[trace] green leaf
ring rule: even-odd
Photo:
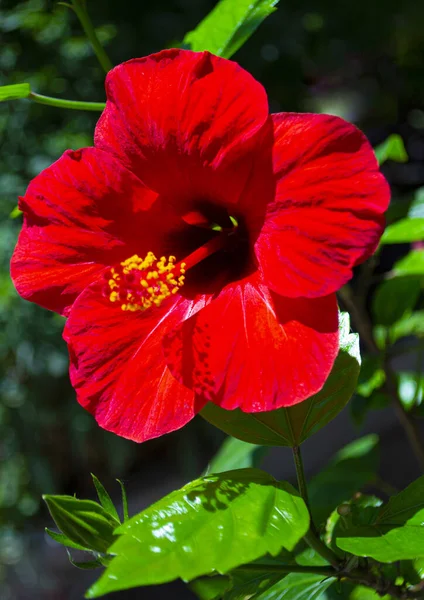
[[[380,508],[371,524],[367,525],[352,526],[336,539],[337,546],[343,550],[362,557],[370,557],[381,562],[393,562],[400,560],[416,559],[424,556],[424,475],[400,493],[391,497],[388,503]]]
[[[71,564],[77,568],[84,570],[91,570],[101,568],[103,567],[102,563],[98,560],[87,561],[83,562],[74,561],[69,551],[67,549],[68,558]]]
[[[369,355],[364,357],[359,375],[357,389],[357,393],[366,398],[370,397],[372,393],[380,388],[385,383],[385,373],[383,367],[383,358],[380,356],[371,356]]]
[[[408,155],[405,148],[404,143],[401,137],[397,134],[391,134],[386,140],[374,149],[375,154],[380,165],[384,164],[387,160],[391,160],[402,163],[408,161]]]
[[[208,467],[208,473],[217,473],[241,468],[258,467],[267,449],[262,446],[247,443],[235,438],[230,437],[225,440],[220,449],[211,462]]]
[[[124,484],[121,480],[117,479],[117,482],[120,484],[121,488],[122,497],[123,511],[123,517],[125,523],[129,518],[128,505],[128,503],[127,496]]]
[[[415,191],[414,197],[412,201],[409,206],[408,213],[409,218],[424,218],[424,186]]]
[[[397,373],[398,385],[398,391],[400,399],[406,411],[409,411],[422,404],[424,393],[424,378],[421,373],[422,365],[421,363],[419,371],[413,373],[405,372],[401,372]]]
[[[10,211],[9,217],[13,219],[17,218],[24,213],[20,210],[18,206],[15,206],[11,212]]]
[[[245,441],[256,444],[275,446],[292,446],[300,444],[329,422],[344,408],[354,391],[360,367],[359,339],[358,335],[350,333],[349,315],[341,312],[339,329],[340,333],[340,350],[331,372],[321,391],[308,399],[293,407],[258,413],[245,413],[238,409],[229,411],[221,408],[211,403],[207,404],[200,414],[208,421],[228,434]]]
[[[0,102],[14,100],[24,98],[28,98],[31,92],[30,84],[25,83],[10,85],[0,86]]]
[[[387,326],[390,326],[408,313],[414,309],[420,295],[421,287],[420,279],[415,277],[397,277],[385,281],[377,287],[376,291],[373,297],[372,309],[374,317],[375,323]]]
[[[420,276],[424,275],[424,250],[418,249],[414,249],[409,252],[406,256],[398,261],[394,264],[393,271],[396,276],[402,276],[413,275]]]
[[[412,335],[419,337],[424,337],[424,310],[419,311],[415,311],[411,314],[404,317],[389,328],[382,326],[376,326],[374,329],[374,334],[379,345],[379,347],[385,347],[385,339],[388,334],[390,343],[393,344],[400,339]]]
[[[354,494],[375,478],[379,461],[378,436],[372,434],[354,441],[339,451],[327,467],[311,480],[309,487],[310,502],[313,516],[317,523],[323,522],[336,506],[350,500]]]
[[[382,500],[374,496],[360,494],[356,494],[355,497],[342,504],[335,510],[331,514],[326,524],[326,534],[325,539],[328,545],[335,546],[335,539],[354,526],[370,525],[375,518],[382,503]]]
[[[374,391],[368,398],[358,394],[354,396],[350,404],[351,417],[357,426],[361,426],[363,423],[368,412],[372,410],[381,410],[386,408],[390,405],[392,401],[389,395],[380,391]]]
[[[320,575],[310,574],[290,573],[265,592],[258,595],[254,596],[255,600],[318,600],[324,593],[336,580],[335,578],[324,578]]]
[[[120,536],[108,552],[116,555],[103,575],[88,591],[87,597],[92,598],[109,592],[138,586],[163,583],[179,578],[188,581],[215,571],[221,574],[226,573],[241,564],[248,563],[266,554],[277,555],[283,547],[291,550],[309,528],[309,516],[305,504],[293,487],[283,482],[278,482],[267,473],[254,469],[243,469],[230,472],[205,476],[190,483],[166,497],[120,526],[116,532]]]
[[[113,542],[115,538],[113,532],[120,523],[114,518],[101,506],[95,502],[88,500],[80,500],[71,496],[61,496],[45,495],[43,498],[47,505],[51,515],[59,529],[73,542],[85,548],[99,552],[106,553],[109,547]]]
[[[232,580],[230,576],[224,576],[216,575],[214,576],[204,576],[196,579],[189,584],[190,589],[195,593],[200,600],[217,600],[223,598],[225,592],[229,590],[232,586]]]
[[[380,243],[384,244],[409,243],[424,240],[424,218],[411,218],[407,217],[396,222],[388,226],[383,233]]]
[[[266,17],[273,13],[279,0],[236,0],[221,0],[197,27],[185,36],[183,44],[194,51],[202,51],[207,50],[216,55],[229,58],[244,44]]]
[[[66,547],[84,551],[90,551],[90,548],[86,547],[74,542],[65,535],[61,533],[56,532],[45,527],[45,531],[49,536],[51,538],[58,543]]]
[[[120,522],[119,516],[110,496],[104,487],[95,475],[91,474],[97,493],[100,502],[104,509],[113,517],[119,522]]]

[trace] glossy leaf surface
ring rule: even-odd
[[[375,517],[369,525],[352,526],[337,537],[336,542],[339,548],[359,556],[366,556],[382,562],[393,562],[399,560],[415,559],[424,556],[424,475],[400,493],[391,497],[388,503],[380,508]]]
[[[186,35],[183,44],[194,51],[200,51],[207,50],[219,56],[230,58],[245,42],[254,32],[264,19],[275,11],[278,0],[236,0],[221,0],[197,27]]]
[[[88,597],[96,597],[109,592],[144,585],[163,583],[178,578],[188,581],[211,572],[225,573],[242,564],[250,562],[266,554],[277,555],[283,547],[291,550],[306,532],[309,526],[308,512],[304,503],[292,486],[283,482],[278,482],[266,473],[255,469],[243,469],[222,474],[210,475],[196,480],[166,497],[120,526],[116,532],[120,536],[109,550],[111,554],[116,554],[106,571],[88,592]]]
[[[395,275],[409,275],[424,276],[424,250],[416,249],[410,252],[403,258],[396,262],[393,269]]]
[[[360,367],[359,339],[356,333],[351,335],[349,317],[347,313],[340,313],[340,350],[331,372],[322,390],[317,394],[295,406],[268,412],[254,413],[244,413],[238,409],[231,411],[224,410],[210,402],[200,413],[206,420],[227,433],[237,438],[251,443],[275,446],[292,446],[300,444],[330,421],[344,408],[354,391]]]

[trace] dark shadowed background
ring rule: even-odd
[[[63,319],[18,298],[10,281],[7,267],[21,222],[9,216],[30,179],[58,158],[65,149],[90,145],[98,114],[40,106],[24,100],[0,105],[0,378],[0,600],[79,599],[96,574],[77,571],[68,564],[65,550],[46,538],[42,529],[52,522],[41,500],[41,493],[75,493],[80,497],[95,497],[89,472],[94,472],[116,498],[120,497],[116,477],[126,482],[132,513],[202,472],[224,436],[199,417],[183,430],[140,446],[102,431],[76,402],[68,380],[66,347],[61,338]],[[281,0],[279,8],[234,57],[268,89],[271,111],[309,111],[335,113],[359,125],[375,145],[394,132],[402,135],[410,158],[407,164],[387,163],[384,168],[396,196],[403,197],[424,183],[424,112],[423,108],[424,4],[415,0],[335,2],[328,0]],[[0,0],[0,85],[29,82],[35,92],[59,97],[100,101],[104,100],[103,75],[74,15],[67,8],[49,0]],[[86,0],[99,35],[114,64],[177,44],[207,13],[216,2],[204,0],[165,0],[153,2]],[[405,485],[419,472],[390,409],[370,414],[361,431],[377,431],[382,434],[382,473],[393,484]],[[338,449],[359,433],[346,411],[305,445],[307,471],[312,474]],[[182,583],[118,594],[118,598],[192,598]],[[273,451],[264,464],[277,476],[294,479],[289,450]],[[387,269],[406,248],[400,246],[382,253],[382,269]]]

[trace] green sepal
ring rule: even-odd
[[[117,511],[110,496],[104,487],[96,476],[92,472],[91,475],[94,483],[99,500],[104,509],[114,518],[120,523],[120,519]]]
[[[65,536],[75,543],[89,550],[103,553],[107,553],[110,546],[115,541],[114,531],[121,523],[109,514],[102,506],[90,500],[81,500],[71,496],[61,496],[45,495],[43,497],[48,507],[50,513],[57,526]]]

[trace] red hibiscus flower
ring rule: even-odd
[[[171,49],[117,66],[106,78],[107,104],[96,128],[94,147],[68,152],[33,180],[19,205],[24,214],[23,228],[12,260],[12,277],[21,296],[68,317],[64,334],[70,353],[70,375],[80,403],[93,414],[102,427],[139,442],[176,429],[188,422],[209,400],[227,409],[241,408],[244,412],[266,411],[299,403],[321,389],[338,352],[338,319],[335,291],[350,279],[353,267],[374,252],[383,228],[383,214],[389,202],[388,186],[379,172],[373,152],[364,135],[349,123],[333,116],[289,113],[269,115],[266,93],[260,84],[235,63],[209,54]]]

